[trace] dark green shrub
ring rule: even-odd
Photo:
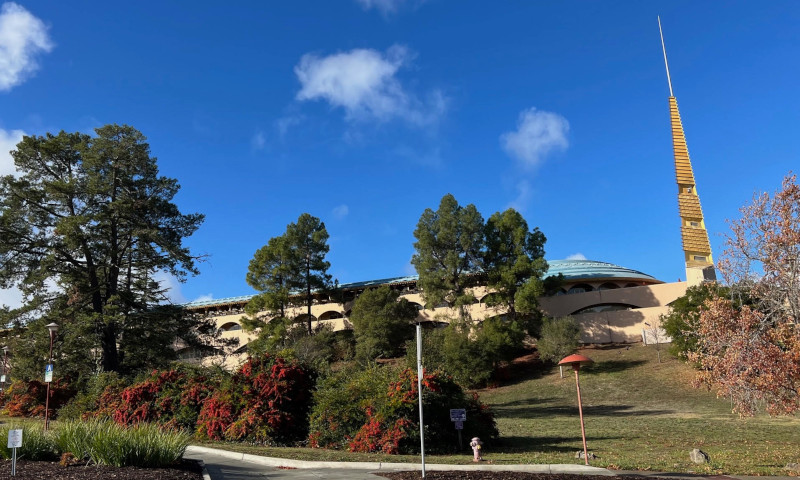
[[[84,390],[80,392],[58,411],[59,418],[63,420],[77,420],[93,416],[98,416],[94,414],[102,409],[101,398],[108,388],[114,392],[121,392],[125,386],[125,381],[115,372],[101,372],[91,377],[88,381]],[[105,416],[110,419],[110,414]]]
[[[554,362],[558,362],[564,357],[576,351],[580,342],[580,328],[576,321],[571,317],[562,317],[560,318],[546,318],[543,323],[541,331],[541,336],[537,344],[537,349],[542,360],[549,360]]]
[[[714,283],[705,283],[700,285],[689,287],[685,294],[671,303],[669,313],[661,317],[661,326],[672,339],[669,349],[670,353],[677,357],[685,359],[688,353],[696,351],[698,338],[695,332],[698,319],[706,300],[716,297],[728,297],[730,289]]]
[[[416,372],[410,369],[399,370],[394,368],[374,366],[361,371],[342,371],[320,382],[315,396],[315,403],[311,413],[309,441],[312,447],[343,448],[361,452],[406,453],[417,452],[419,447],[418,398]],[[440,372],[425,373],[423,380],[423,407],[426,424],[426,448],[433,452],[449,452],[457,449],[457,433],[449,417],[450,408],[465,408],[467,412],[464,434],[468,436],[479,436],[489,442],[498,436],[493,416],[487,407],[479,402],[476,395],[469,395],[450,377]]]

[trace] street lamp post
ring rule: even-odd
[[[49,332],[50,340],[49,357],[48,364],[52,369],[52,356],[53,346],[55,335],[58,329],[58,325],[54,323],[46,325]],[[50,387],[50,381],[47,381],[46,398],[45,423],[44,429],[47,431],[49,426],[49,409]]]
[[[5,346],[1,349],[3,349],[4,355],[3,359],[2,378],[2,390],[4,393],[6,384],[7,378],[7,358],[8,350],[9,350],[8,346]]]
[[[579,380],[578,372],[582,364],[584,365],[593,363],[593,360],[587,357],[577,354],[573,354],[562,359],[559,363],[559,365],[571,365],[575,373],[579,409],[584,455],[585,464],[589,466],[585,430],[582,409],[582,404]]]

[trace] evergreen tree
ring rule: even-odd
[[[418,241],[413,244],[416,251],[411,260],[419,276],[418,284],[421,288],[427,308],[433,308],[443,302],[452,307],[459,307],[461,317],[466,318],[466,311],[464,307],[475,300],[469,290],[476,282],[482,259],[484,220],[474,205],[460,206],[452,194],[447,194],[442,199],[437,211],[425,209],[413,234]]]
[[[158,273],[166,272],[181,280],[188,274],[196,274],[195,258],[183,244],[183,239],[194,233],[203,221],[202,214],[182,214],[172,200],[180,188],[176,180],[158,175],[157,165],[142,134],[131,126],[108,125],[97,129],[95,138],[79,133],[24,137],[12,154],[19,175],[1,177],[0,185],[0,287],[18,286],[25,296],[25,305],[20,309],[8,312],[5,319],[18,326],[56,320],[60,324],[59,341],[66,341],[80,331],[84,342],[86,333],[91,331],[89,352],[84,344],[75,354],[87,365],[87,355],[96,355],[99,368],[106,371],[121,371],[126,363],[132,367],[142,363],[143,345],[162,358],[170,356],[170,347],[179,334],[184,334],[187,342],[197,342],[196,332],[184,328],[188,321],[174,321],[176,312],[152,308],[166,300],[165,291],[156,280]],[[66,344],[61,351],[73,351]]]
[[[483,267],[487,280],[487,288],[493,292],[486,300],[487,306],[502,306],[509,320],[516,321],[519,313],[526,319],[539,319],[538,298],[545,292],[542,277],[547,273],[548,265],[544,257],[544,245],[547,239],[537,227],[530,231],[527,223],[520,213],[513,209],[508,209],[502,213],[498,212],[491,216],[485,226],[485,248],[483,258]]]
[[[399,294],[388,286],[384,285],[380,288],[370,289],[362,293],[356,300],[353,306],[350,319],[353,324],[356,342],[356,356],[361,360],[372,360],[379,357],[393,357],[400,353],[405,341],[411,338],[413,333],[410,322],[418,316],[417,308],[405,299],[398,299]]]

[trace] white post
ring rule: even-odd
[[[423,408],[422,387],[423,368],[422,365],[422,332],[421,325],[417,324],[416,328],[417,340],[417,353],[418,387],[419,418],[420,432],[421,456],[421,468],[422,478],[425,478],[426,474],[425,469],[425,456],[424,433]]]

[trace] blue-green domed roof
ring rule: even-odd
[[[640,271],[630,269],[609,263],[591,260],[548,260],[549,268],[546,276],[554,276],[562,273],[567,281],[614,278],[635,279],[641,279],[649,282],[662,283],[655,278]]]

